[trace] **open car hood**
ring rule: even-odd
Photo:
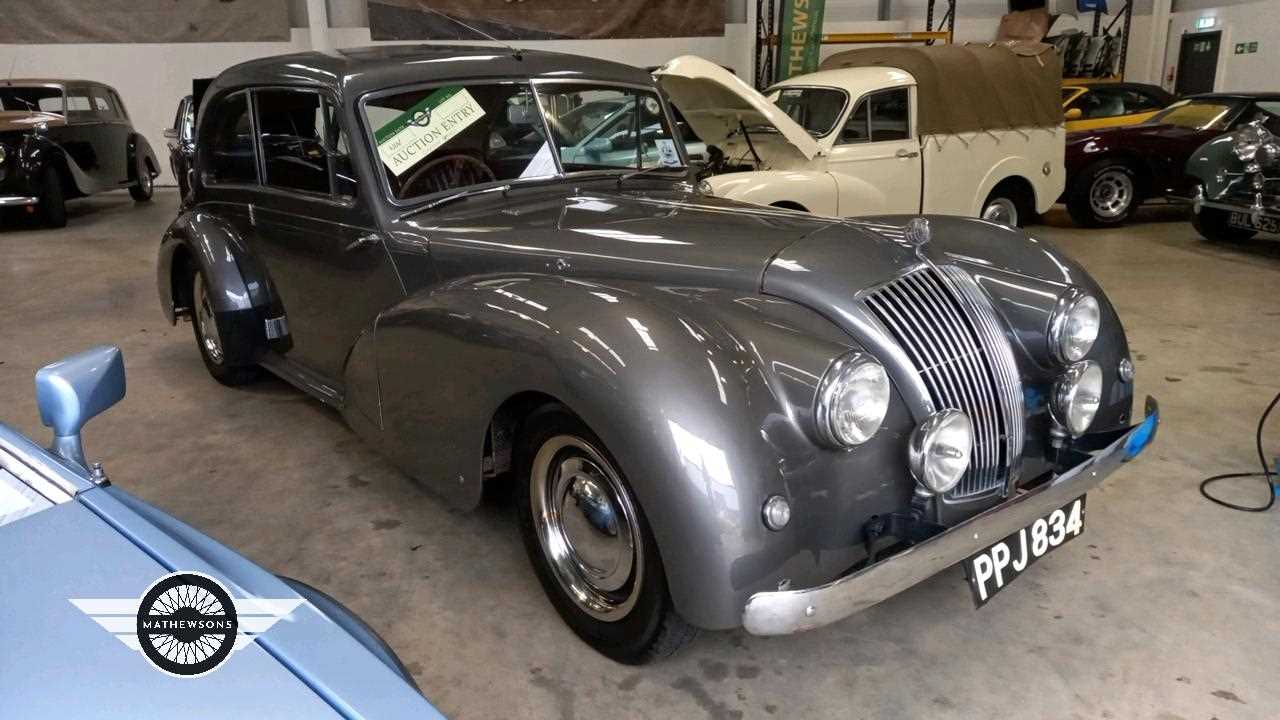
[[[739,133],[742,125],[752,128],[766,126],[776,130],[776,134],[767,131],[753,135],[753,141],[764,135],[764,141],[754,143],[763,161],[769,165],[783,160],[792,162],[812,160],[819,152],[818,142],[788,115],[737,76],[717,64],[696,56],[688,55],[672,59],[654,72],[655,78],[702,141],[710,145],[723,146],[731,134]]]

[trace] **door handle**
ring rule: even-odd
[[[900,159],[906,159],[918,157],[919,153],[918,151],[912,151],[905,149],[899,149],[895,154],[896,157]]]
[[[380,240],[379,236],[375,233],[369,233],[353,240],[344,247],[344,252],[351,252],[366,247],[378,244]]]

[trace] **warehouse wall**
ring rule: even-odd
[[[1219,23],[1211,30],[1222,30],[1222,36],[1215,89],[1221,91],[1280,91],[1280,83],[1276,76],[1276,69],[1280,67],[1280,4],[1273,0],[1231,2],[1204,0],[1183,0],[1174,2],[1167,32],[1167,42],[1160,52],[1163,62],[1162,78],[1171,90],[1179,58],[1180,38],[1184,33],[1195,32],[1196,21],[1201,18],[1216,17]],[[1234,55],[1235,43],[1258,42],[1257,53]]]

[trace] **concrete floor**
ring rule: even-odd
[[[1258,413],[1280,383],[1280,242],[1211,246],[1167,209],[1146,210],[1137,224],[1114,231],[1078,231],[1056,212],[1035,233],[1052,239],[1084,262],[1108,290],[1126,325],[1136,359],[1138,393],[1158,395],[1166,419],[1156,447],[1090,496],[1086,536],[1039,563],[985,608],[975,613],[958,567],[834,627],[795,637],[762,640],[739,632],[705,634],[671,662],[640,669],[614,665],[580,643],[556,617],[528,567],[509,508],[490,507],[455,515],[361,444],[335,414],[275,379],[235,391],[218,385],[204,373],[188,325],[166,326],[155,295],[154,264],[158,239],[178,205],[173,190],[162,190],[150,205],[137,206],[123,193],[73,202],[66,231],[6,227],[0,231],[0,418],[43,440],[32,396],[32,373],[43,364],[98,342],[122,346],[129,375],[128,398],[87,429],[89,457],[104,461],[115,483],[193,524],[268,568],[322,587],[358,612],[392,644],[437,707],[457,718],[753,718],[757,717],[1234,719],[1280,717],[1280,622],[1280,511],[1247,515],[1212,506],[1197,495],[1197,480],[1214,472],[1255,469],[1251,438]],[[1245,485],[1235,497],[1257,501],[1261,489]],[[1280,418],[1268,439],[1280,451]]]

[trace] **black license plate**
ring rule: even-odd
[[[1233,211],[1229,213],[1228,221],[1228,225],[1233,227],[1270,233],[1280,233],[1280,222],[1273,218],[1267,217],[1261,217],[1256,220],[1249,213],[1238,211]]]
[[[1039,559],[1082,533],[1085,513],[1085,496],[1081,496],[1060,508],[1036,520],[1026,527],[968,558],[963,565],[976,607],[981,607]]]

